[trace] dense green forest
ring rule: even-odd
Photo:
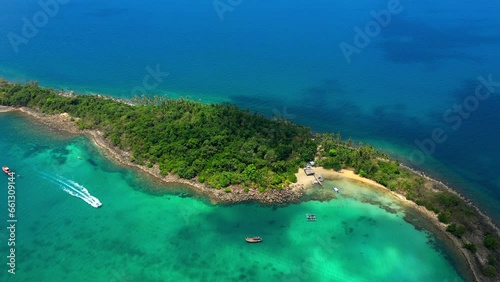
[[[68,113],[75,119],[80,129],[96,129],[101,131],[112,144],[124,150],[132,152],[132,162],[149,166],[158,165],[163,174],[173,173],[188,180],[197,177],[199,181],[216,188],[238,185],[263,189],[281,188],[296,180],[295,174],[299,166],[315,156],[316,146],[310,129],[282,120],[272,120],[228,104],[204,104],[183,99],[167,99],[163,97],[144,97],[134,99],[135,105],[89,95],[63,96],[51,89],[41,88],[34,82],[23,85],[4,83],[0,87],[0,103],[4,105],[17,106],[25,106],[38,109],[47,114]]]
[[[478,212],[459,197],[411,171],[369,145],[355,144],[350,140],[344,141],[339,134],[315,134],[309,129],[281,119],[275,120],[236,107],[230,104],[204,104],[183,99],[169,99],[157,96],[137,97],[130,103],[97,96],[83,95],[62,95],[55,90],[39,87],[35,81],[24,85],[9,83],[0,79],[0,104],[17,107],[24,106],[36,109],[48,114],[69,113],[81,130],[90,129],[100,130],[113,145],[132,153],[131,161],[148,166],[158,165],[162,174],[172,173],[186,179],[196,178],[201,182],[218,189],[232,185],[239,185],[249,188],[257,188],[262,192],[268,189],[280,189],[296,181],[295,172],[308,161],[316,159],[318,164],[335,170],[352,169],[359,175],[373,180],[438,214],[439,220],[448,226],[446,230],[461,240],[464,248],[473,253],[480,249],[488,253],[487,262],[480,262],[486,276],[495,276],[499,266],[499,239],[494,230],[482,221]],[[482,241],[471,240],[478,229]]]

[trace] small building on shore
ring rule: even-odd
[[[315,174],[314,170],[309,166],[308,166],[304,168],[304,171],[307,176],[310,176]]]

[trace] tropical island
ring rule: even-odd
[[[314,160],[324,171],[348,173],[355,178],[381,186],[409,202],[436,223],[463,253],[477,281],[496,281],[500,268],[500,237],[498,229],[489,218],[464,198],[443,184],[405,166],[369,145],[343,140],[340,134],[314,133],[310,129],[281,118],[271,119],[229,104],[205,104],[184,98],[174,99],[157,96],[144,96],[125,101],[98,95],[78,95],[39,86],[35,81],[23,85],[0,80],[0,103],[8,110],[20,110],[33,116],[42,122],[73,133],[85,133],[91,136],[94,142],[120,163],[141,169],[167,182],[184,183],[218,203],[233,203],[247,201],[256,201],[269,204],[284,204],[300,201],[308,187],[296,179],[302,168],[308,161]]]

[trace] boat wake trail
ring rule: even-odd
[[[92,196],[86,188],[78,183],[60,176],[47,174],[48,173],[41,173],[41,176],[45,179],[57,185],[70,195],[77,197],[83,200],[92,206],[96,208],[100,207],[102,204],[96,197]]]

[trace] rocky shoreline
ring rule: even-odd
[[[262,193],[255,189],[249,189],[245,192],[244,187],[234,186],[230,187],[230,192],[223,189],[214,189],[200,182],[195,178],[190,180],[182,179],[174,175],[162,175],[157,164],[150,168],[131,162],[129,153],[114,146],[104,138],[102,132],[95,130],[80,130],[76,124],[77,118],[72,118],[68,114],[48,115],[29,108],[17,108],[0,106],[0,112],[19,111],[32,117],[37,121],[54,129],[73,134],[86,134],[92,141],[104,154],[120,164],[138,169],[167,184],[179,184],[189,186],[195,193],[208,198],[212,204],[231,204],[247,202],[255,202],[268,205],[285,205],[302,201],[310,186],[303,183],[295,183],[286,188],[270,190]],[[464,256],[476,281],[485,281],[481,271],[481,266],[478,261],[482,262],[486,259],[478,253],[474,254],[462,248],[462,242],[446,231],[446,225],[439,221],[436,214],[406,199],[403,195],[390,191],[381,185],[372,184],[372,180],[366,179],[363,183],[383,189],[397,197],[430,221],[438,230],[442,231],[445,235]],[[450,191],[465,201],[479,213],[483,221],[499,234],[500,232],[491,219],[460,194],[443,183],[405,165],[400,166],[422,176],[430,182],[434,183],[444,190]],[[341,177],[351,179],[348,175],[336,173]],[[352,179],[354,181],[359,181],[359,176]],[[481,234],[474,234],[475,237]]]
[[[104,154],[120,164],[138,169],[154,177],[163,183],[170,184],[179,184],[189,186],[196,193],[206,197],[214,204],[232,204],[246,202],[255,202],[268,205],[282,205],[300,202],[305,193],[308,189],[307,185],[295,183],[286,188],[269,190],[264,193],[259,192],[258,189],[250,189],[246,193],[244,187],[236,186],[230,186],[231,191],[227,192],[223,189],[214,189],[200,182],[195,178],[190,180],[180,178],[175,175],[162,175],[157,164],[150,168],[131,162],[129,153],[114,146],[104,138],[102,132],[95,130],[79,130],[76,122],[79,118],[72,118],[66,113],[55,115],[48,115],[26,107],[17,108],[1,106],[0,112],[19,111],[32,117],[37,121],[54,129],[73,134],[83,134],[89,136],[93,143],[102,150]]]
[[[419,175],[423,177],[428,181],[429,181],[441,187],[442,189],[447,191],[455,195],[465,202],[468,205],[476,210],[481,216],[492,228],[497,234],[500,238],[500,230],[495,224],[491,218],[480,210],[476,205],[467,198],[461,194],[457,191],[453,189],[443,182],[434,178],[430,177],[423,172],[412,168],[406,165],[402,164],[400,164],[400,166],[413,172],[414,173]]]
[[[487,254],[484,253],[479,249],[474,253],[463,248],[461,241],[450,233],[446,231],[447,225],[438,220],[438,215],[426,209],[425,207],[419,206],[412,202],[409,201],[413,207],[417,209],[428,218],[432,220],[435,226],[445,234],[453,243],[466,259],[474,276],[475,281],[498,281],[493,278],[489,279],[482,274],[482,264],[485,264],[487,260]],[[479,214],[480,222],[475,222],[474,225],[482,224],[488,226],[490,230],[500,236],[500,229],[494,224],[492,219],[488,215],[484,214],[481,210],[468,199],[441,181],[435,179],[428,176],[424,173],[402,164],[400,166],[422,176],[429,182],[443,190],[447,191],[455,195],[464,201],[467,205],[471,207]],[[479,229],[465,237],[470,242],[482,242],[482,236],[485,234],[479,234]],[[400,195],[395,193],[393,194]]]

